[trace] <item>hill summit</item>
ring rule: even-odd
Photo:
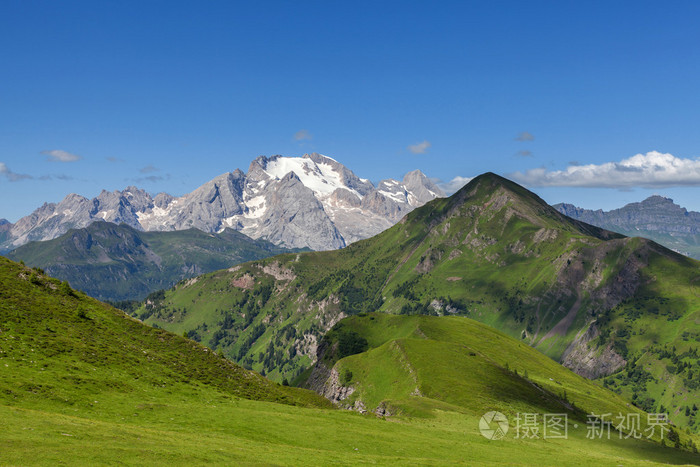
[[[700,402],[687,365],[671,364],[671,360],[689,363],[694,357],[693,336],[700,336],[697,323],[700,318],[700,276],[698,263],[642,238],[630,238],[569,218],[526,189],[493,173],[478,176],[450,198],[436,199],[406,215],[398,224],[378,235],[336,251],[285,255],[210,274],[166,292],[162,300],[145,304],[137,313],[143,320],[178,332],[193,330],[203,343],[219,349],[235,360],[274,379],[293,378],[316,359],[317,346],[325,332],[345,316],[376,311],[401,314],[465,315],[494,327],[531,346],[587,378],[601,378],[649,411],[688,404],[684,395],[691,391],[691,400]],[[661,391],[659,381],[673,381],[674,391]],[[626,384],[641,373],[644,383]],[[697,423],[681,415],[678,422]]]

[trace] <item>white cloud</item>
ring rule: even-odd
[[[41,154],[47,155],[50,161],[61,162],[74,162],[83,158],[78,155],[74,154],[61,150],[47,150],[45,151],[41,151]]]
[[[449,196],[456,192],[468,183],[474,178],[472,177],[468,177],[456,176],[448,182],[438,182],[437,185]]]
[[[523,142],[532,141],[534,141],[534,135],[526,131],[520,133],[516,136],[515,140]]]
[[[609,162],[598,165],[594,164],[582,165],[569,165],[566,170],[556,171],[549,171],[545,168],[529,169],[525,173],[517,172],[509,174],[509,178],[526,185],[543,187],[552,186],[623,188],[641,187],[648,188],[654,188],[678,186],[700,186],[700,159],[684,159],[675,157],[671,154],[654,151],[644,154],[639,154],[619,162]]]
[[[409,151],[414,154],[425,154],[430,147],[431,147],[431,143],[429,141],[425,140],[423,142],[417,143],[413,145],[409,145],[408,148]]]
[[[5,163],[0,162],[0,175],[4,176],[9,182],[14,182],[26,179],[33,179],[32,175],[24,174],[20,174],[13,172],[9,169]]]
[[[296,141],[311,140],[312,140],[312,136],[308,130],[304,129],[302,129],[294,134],[294,138]]]
[[[523,157],[534,157],[532,152],[528,150],[521,150],[516,153],[516,156]]]

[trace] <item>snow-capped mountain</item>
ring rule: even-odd
[[[2,247],[11,249],[33,240],[53,239],[73,228],[82,228],[97,220],[126,224],[139,230],[152,231],[168,231],[195,228],[208,232],[218,232],[229,226],[255,239],[262,238],[279,245],[318,250],[336,249],[358,240],[370,237],[393,225],[407,213],[444,193],[419,170],[408,173],[402,181],[382,180],[376,188],[369,180],[359,178],[345,166],[329,157],[314,153],[302,157],[260,156],[251,163],[247,173],[238,170],[220,175],[181,198],[162,193],[153,197],[143,190],[131,186],[122,191],[103,192],[91,200],[75,194],[68,195],[63,201],[44,205],[12,226]]]

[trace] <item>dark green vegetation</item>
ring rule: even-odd
[[[578,378],[519,343],[464,319],[466,325],[495,336],[496,347],[474,342],[467,328],[448,325],[454,330],[444,342],[462,339],[476,351],[493,354],[474,356],[480,363],[467,369],[487,371],[496,387],[505,384],[523,390],[504,400],[489,399],[486,392],[472,394],[479,403],[450,404],[426,397],[426,405],[416,407],[416,417],[380,417],[328,409],[328,403],[310,391],[280,386],[234,365],[192,341],[148,327],[38,271],[0,258],[0,463],[5,465],[110,464],[116,463],[158,465],[215,463],[229,465],[261,463],[280,465],[378,464],[465,465],[519,463],[547,465],[647,465],[661,463],[686,464],[697,462],[697,455],[643,440],[618,439],[587,440],[583,429],[570,426],[568,439],[515,439],[512,430],[502,441],[491,441],[479,435],[479,410],[485,406],[511,415],[513,410],[539,411],[563,400],[558,390],[539,399],[515,377],[515,369],[532,368],[538,357],[546,368],[530,372],[534,381],[551,374],[571,393],[570,378]],[[440,322],[418,321],[419,317],[378,317],[373,319],[398,319],[378,327],[364,326],[359,318],[348,325],[347,352],[364,349],[363,338],[371,352],[382,348],[381,339],[414,340],[409,329],[417,330],[416,323],[427,336],[439,330]],[[568,399],[605,397],[611,400],[595,408],[618,408],[618,398],[598,387],[583,387]],[[506,371],[498,364],[506,355],[497,349],[508,348],[510,361],[523,365]],[[684,446],[690,438],[681,432],[678,440]],[[360,365],[352,384],[364,377]],[[341,360],[338,364],[363,356],[362,352]],[[457,373],[447,371],[445,378],[451,378]]]
[[[195,229],[167,232],[140,232],[124,224],[118,225],[99,221],[85,228],[72,230],[54,240],[30,243],[22,246],[7,255],[11,259],[44,269],[49,275],[68,281],[73,287],[101,300],[117,301],[128,300],[141,300],[153,291],[170,287],[178,281],[247,261],[268,257],[290,251],[263,240],[254,240],[232,229],[227,229],[220,233],[206,233]]]
[[[640,202],[629,204],[619,209],[608,211],[582,209],[569,204],[558,204],[553,207],[564,214],[587,223],[629,236],[636,236],[650,239],[673,250],[694,258],[700,260],[700,213],[687,210],[674,203],[671,199],[655,195]]]
[[[188,335],[277,381],[295,379],[315,358],[317,345],[322,335],[344,316],[377,310],[397,314],[464,315],[492,326],[516,338],[590,379],[605,378],[606,384],[649,411],[667,410],[676,424],[698,428],[692,407],[700,403],[700,392],[693,386],[700,366],[695,356],[700,328],[700,264],[649,241],[625,237],[567,218],[521,186],[490,173],[476,178],[451,198],[438,199],[412,212],[397,225],[379,235],[337,251],[283,255],[198,277],[146,302],[135,314],[149,323]]]

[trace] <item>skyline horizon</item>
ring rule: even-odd
[[[375,188],[383,180],[391,179],[401,181],[409,173],[417,170],[423,173],[430,181],[434,183],[444,192],[446,197],[451,196],[473,179],[487,173],[493,173],[517,183],[543,199],[551,206],[559,204],[568,204],[587,210],[600,210],[606,212],[622,208],[630,204],[639,203],[653,196],[659,196],[673,201],[673,203],[690,212],[699,212],[687,206],[672,196],[651,188],[647,193],[628,191],[628,193],[637,193],[641,198],[628,201],[621,205],[604,208],[597,206],[589,206],[569,200],[553,201],[545,198],[542,194],[546,187],[530,187],[511,177],[512,174],[502,174],[489,170],[464,179],[456,188],[455,184],[432,177],[422,169],[416,168],[396,176],[380,179],[375,179],[358,174],[349,166],[327,154],[313,151],[290,156],[280,154],[266,155],[257,155],[250,163],[261,157],[270,159],[275,157],[292,158],[301,158],[309,154],[316,154],[333,159],[343,165],[360,178],[368,180]],[[46,200],[29,212],[24,213],[13,219],[0,213],[0,218],[8,221],[13,224],[22,218],[30,215],[45,204],[57,204],[71,195],[77,195],[89,199],[93,199],[103,192],[122,192],[132,187],[142,190],[154,198],[157,194],[164,193],[179,198],[187,195],[214,179],[239,170],[247,175],[250,164],[246,168],[238,167],[228,171],[222,172],[195,186],[187,188],[180,192],[175,193],[157,189],[149,190],[138,184],[138,180],[131,180],[125,179],[123,186],[110,189],[102,188],[91,193],[80,193],[73,191],[67,192],[62,198],[53,200]]]
[[[98,3],[76,0],[54,3],[40,0],[8,1],[0,18],[0,38],[6,45],[0,93],[0,216],[16,220],[47,201],[58,202],[71,192],[88,196],[134,184],[150,192],[186,193],[221,173],[245,167],[259,154],[293,156],[313,151],[329,155],[373,183],[417,169],[451,187],[490,170],[530,188],[549,203],[567,202],[587,208],[615,209],[658,192],[690,210],[700,211],[700,135],[697,131],[697,109],[700,105],[700,30],[696,25],[700,3],[688,1],[657,5],[628,2],[572,4],[545,2],[532,5],[510,0],[492,4],[451,1],[431,4],[415,1],[333,3],[312,1],[299,5],[276,0],[247,4],[216,1],[201,5],[180,1]]]

